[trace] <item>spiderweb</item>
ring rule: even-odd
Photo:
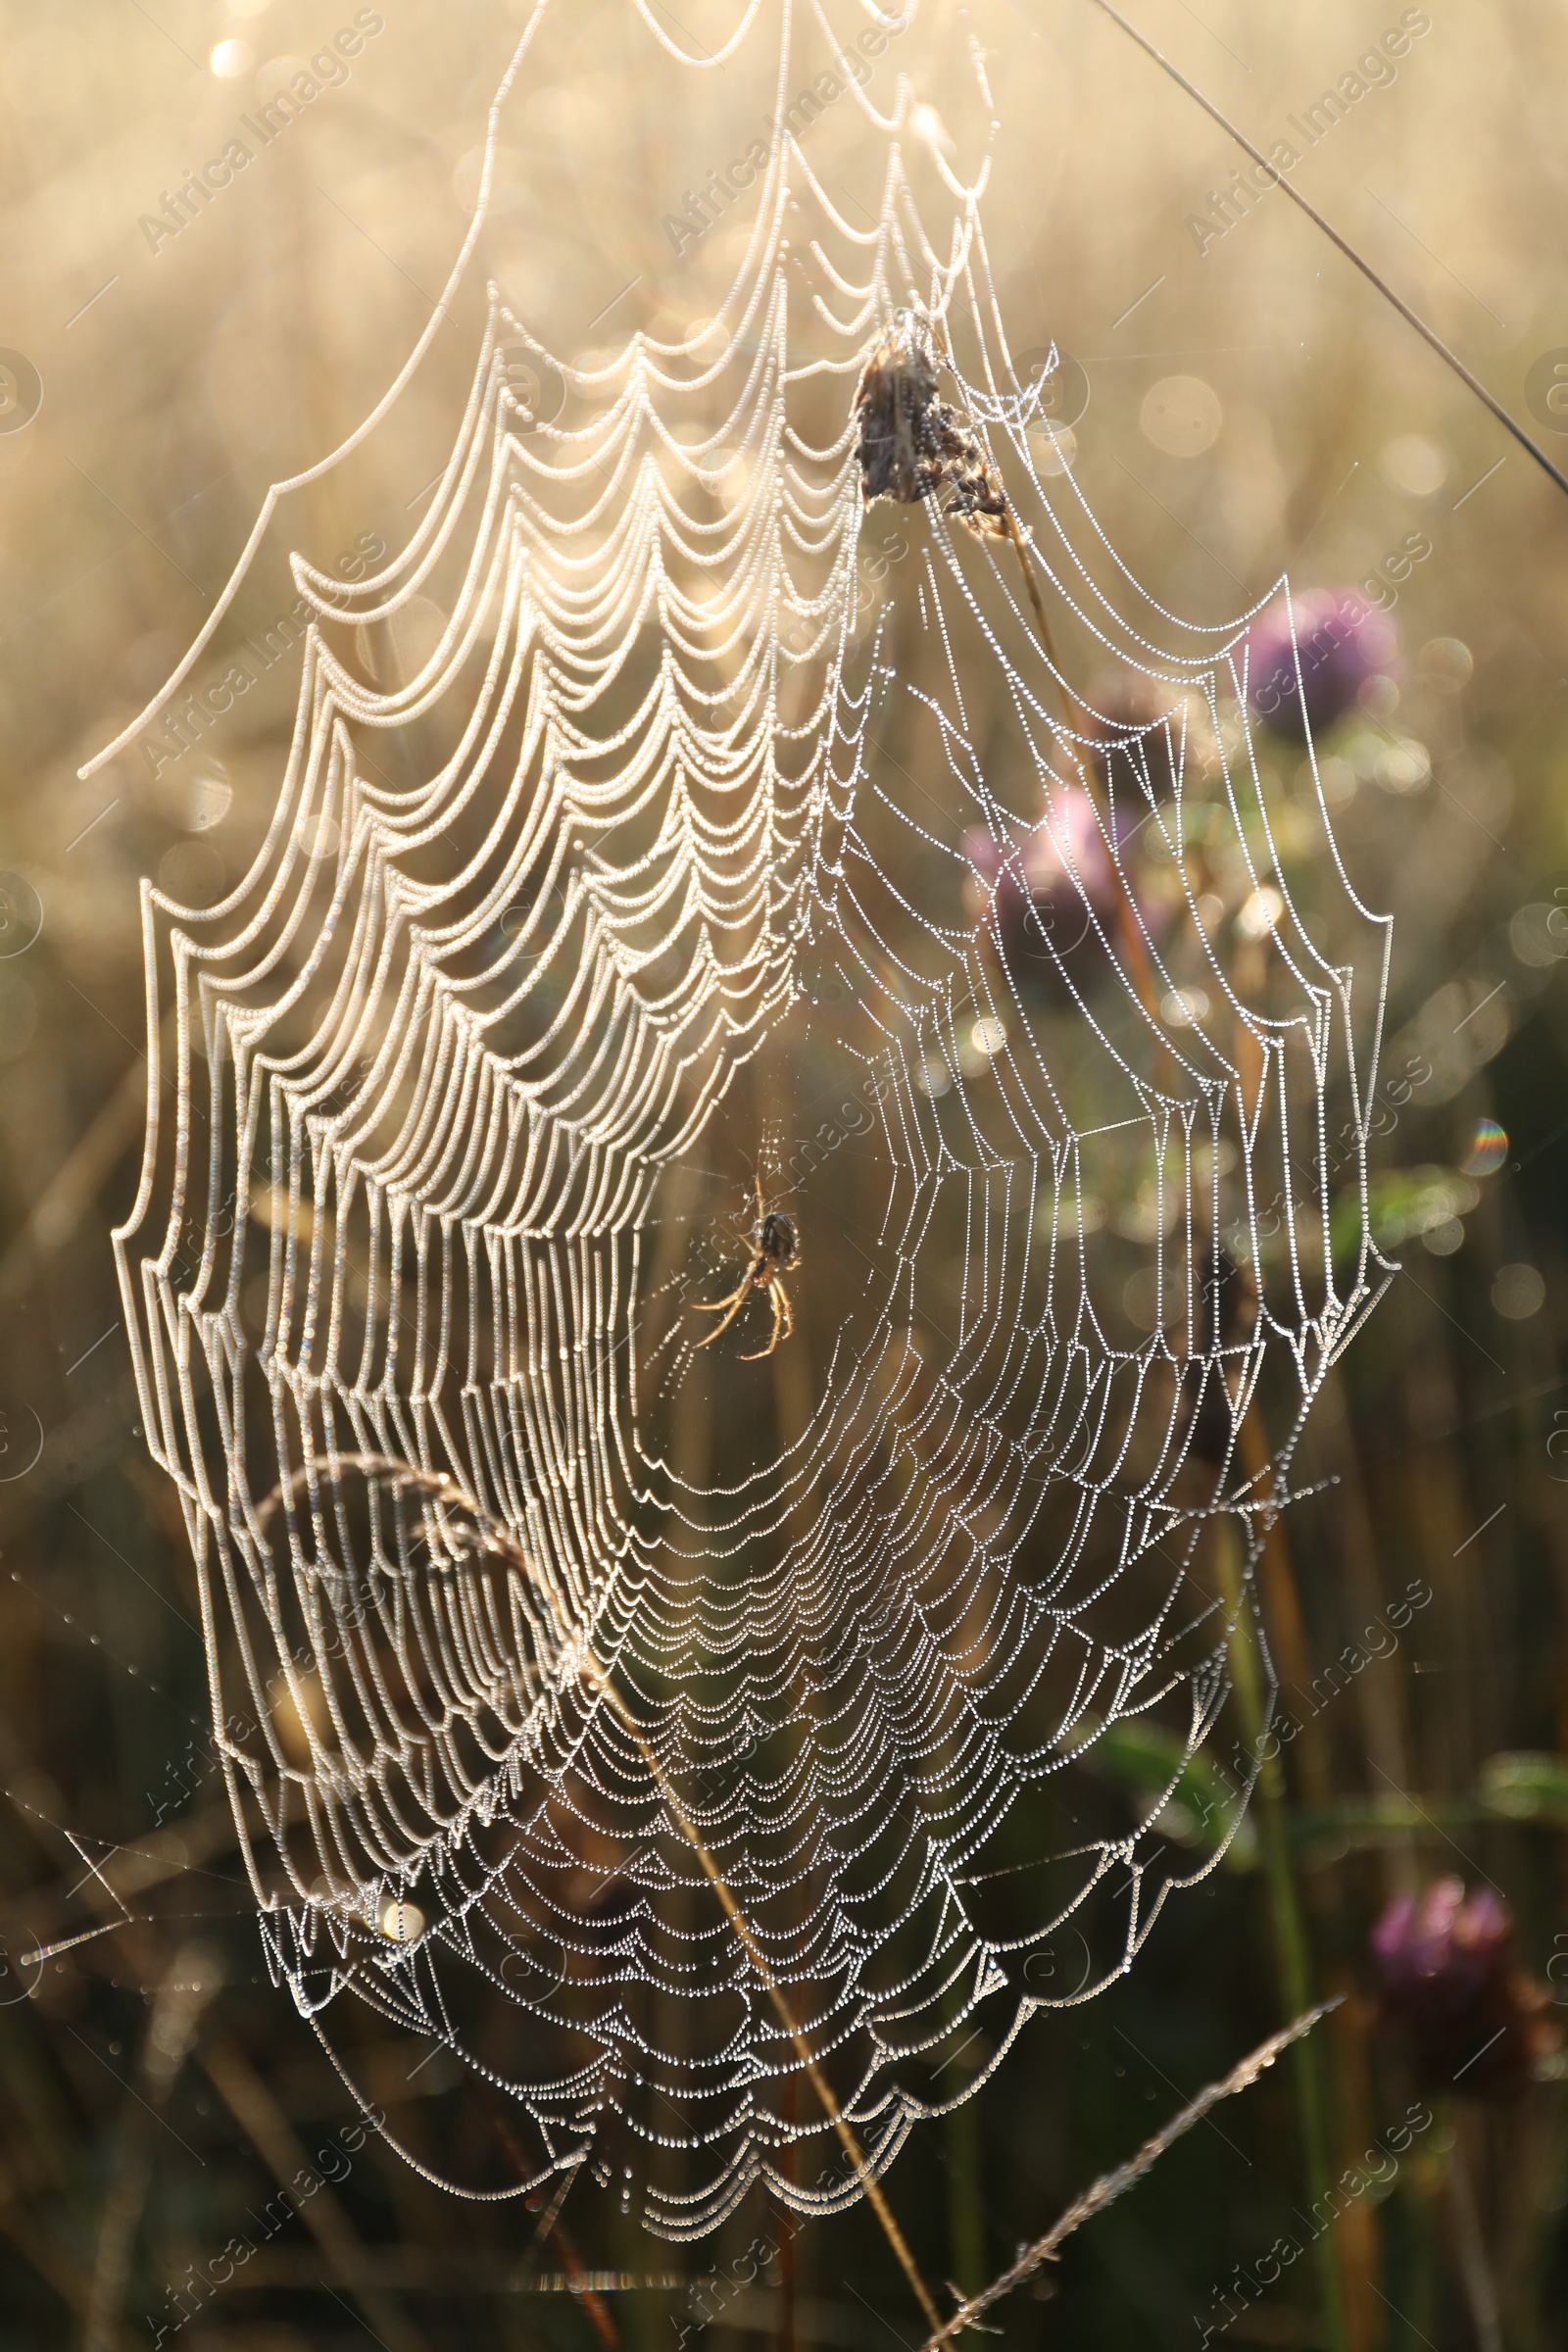
[[[1282,796],[1247,720],[1248,613],[1208,626],[1162,610],[1106,543],[1043,419],[1053,373],[1013,366],[980,230],[993,100],[965,19],[754,3],[691,46],[640,5],[614,16],[625,104],[710,106],[767,128],[684,220],[707,233],[713,315],[568,353],[506,294],[504,256],[472,308],[485,202],[430,332],[366,427],[310,483],[390,431],[439,325],[474,336],[468,402],[424,516],[376,575],[352,585],[295,554],[308,612],[295,728],[265,841],[231,896],[196,911],[144,885],[152,1071],[143,1181],[117,1249],[150,1447],[179,1489],[202,1583],[215,1727],[270,1965],[326,2039],[345,1992],[506,2100],[511,2165],[479,2152],[454,2186],[514,2196],[585,2161],[671,2237],[710,2230],[758,2177],[798,2209],[829,2211],[861,2192],[802,2072],[808,2051],[874,2169],[974,2082],[951,2058],[982,2027],[999,2061],[1032,2008],[1087,1998],[1129,1965],[1167,1897],[1210,1869],[1237,1828],[1251,1771],[1230,1725],[1231,1649],[1301,1416],[1387,1275],[1367,1236],[1364,1158],[1388,937],[1350,893],[1316,787]],[[887,336],[928,353],[951,416],[1004,488],[1007,527],[943,494],[863,508],[856,386]],[[703,1315],[756,1266],[758,1199],[794,1227],[793,1335],[772,1350],[761,1286],[713,1347]],[[505,110],[563,68],[542,7],[492,114],[486,194]],[[1248,1412],[1267,1365],[1289,1433],[1270,1457]],[[1195,1840],[1175,1800],[1207,1753],[1211,1820]],[[205,648],[293,483],[272,494]],[[1131,1785],[1101,1763],[1130,1734],[1148,1763]]]

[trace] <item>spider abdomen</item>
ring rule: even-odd
[[[786,1265],[795,1257],[797,1243],[794,1221],[781,1211],[769,1211],[762,1220],[758,1239],[759,1255],[762,1258],[778,1265]]]

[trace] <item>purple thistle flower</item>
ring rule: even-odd
[[[1556,2031],[1544,2014],[1549,1998],[1544,1988],[1514,1963],[1512,1916],[1504,1903],[1486,1888],[1467,1896],[1461,1879],[1450,1876],[1431,1886],[1418,1897],[1400,1897],[1390,1903],[1372,1932],[1372,1948],[1381,1981],[1378,2021],[1403,2041],[1421,2086],[1489,2100],[1519,2096],[1531,2080],[1536,2060],[1556,2044]]]
[[[960,847],[974,873],[969,892],[972,912],[983,921],[994,901],[995,936],[1004,959],[1014,971],[1032,968],[1045,977],[1053,967],[1053,955],[1068,955],[1089,933],[1095,918],[1107,929],[1114,920],[1120,891],[1111,856],[1092,798],[1078,787],[1059,791],[1053,814],[1005,845],[987,829],[974,828],[964,833]]]
[[[1268,610],[1254,628],[1250,639],[1249,696],[1252,711],[1273,734],[1304,741],[1307,731],[1328,727],[1353,708],[1369,681],[1386,673],[1395,658],[1396,642],[1392,621],[1354,593],[1324,590],[1304,593],[1290,606],[1283,601]]]
[[[1135,825],[1146,813],[1149,800],[1168,801],[1178,788],[1185,714],[1182,697],[1169,685],[1136,671],[1109,673],[1099,679],[1081,712],[1088,738],[1083,755],[1098,791],[1116,807],[1122,822]]]

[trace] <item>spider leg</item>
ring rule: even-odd
[[[724,1319],[702,1340],[696,1343],[698,1348],[706,1347],[720,1337],[734,1320],[745,1301],[750,1285],[750,1277],[731,1297],[716,1302],[690,1301],[695,1311],[722,1313]]]
[[[716,1302],[689,1301],[695,1311],[705,1311],[724,1314],[724,1319],[706,1338],[695,1345],[700,1348],[710,1345],[723,1334],[738,1314],[757,1279],[759,1265],[749,1267],[738,1288],[725,1298]]]
[[[739,1360],[746,1361],[754,1361],[762,1360],[771,1355],[778,1343],[779,1335],[779,1316],[775,1304],[772,1332],[767,1346],[762,1349],[743,1354]]]
[[[766,1348],[744,1356],[739,1360],[756,1361],[770,1356],[783,1339],[787,1339],[793,1331],[793,1321],[787,1294],[781,1281],[775,1276],[766,1285],[773,1312],[772,1332]]]

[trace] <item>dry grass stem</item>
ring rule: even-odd
[[[961,2301],[953,2316],[930,2335],[921,2352],[938,2352],[986,2311],[1055,2258],[1063,2241],[1086,2222],[1110,2205],[1151,2170],[1158,2159],[1223,2100],[1249,2087],[1285,2050],[1304,2036],[1338,2003],[1337,1999],[1317,2004],[1252,2050],[1230,2074],[1203,2089],[1126,2162],[1101,2178],[1068,2208],[1046,2234],[1026,2247],[1014,2263],[978,2295]]]
[[[1434,351],[1558,487],[1568,493],[1568,478],[1430,325],[1389,284],[1362,256],[1206,96],[1106,0],[1093,2],[1151,57],[1183,90],[1197,102],[1313,222]]]
[[[835,2132],[859,2177],[865,2197],[913,2291],[929,2326],[939,2332],[943,2325],[937,2307],[882,2189],[825,2077],[821,2072],[784,1995],[742,1912],[709,1850],[602,1664],[590,1655],[590,1668],[597,1671],[598,1686],[641,1752],[671,1816],[697,1857],[784,2027]]]

